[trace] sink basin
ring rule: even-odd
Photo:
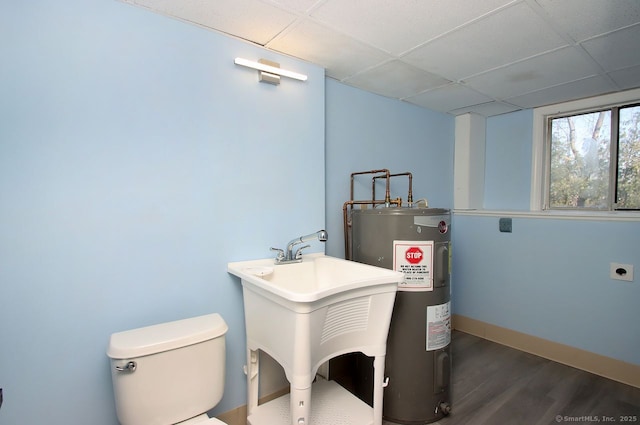
[[[331,358],[350,352],[360,352],[374,358],[374,406],[371,410],[371,417],[363,423],[382,425],[382,389],[387,336],[398,284],[403,281],[403,273],[319,254],[307,254],[300,263],[274,265],[274,258],[258,260],[228,263],[228,272],[240,278],[242,283],[247,343],[248,424],[257,425],[275,425],[271,417],[257,401],[259,389],[258,381],[259,373],[258,349],[266,352],[282,366],[290,383],[288,425],[308,424],[311,404],[311,388],[319,366]]]
[[[383,286],[396,285],[403,280],[403,274],[395,271],[329,256],[322,254],[309,254],[303,256],[303,261],[298,263],[275,265],[273,259],[268,259],[228,263],[228,271],[242,279],[244,285],[250,285],[259,290],[265,291],[281,299],[297,303],[310,303],[334,295],[365,288],[372,288]]]

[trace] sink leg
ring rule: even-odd
[[[380,356],[375,356],[374,361],[374,370],[373,391],[374,389],[373,398],[373,425],[382,425],[383,392],[384,386],[384,375],[385,355]]]
[[[247,371],[246,369],[247,377],[247,415],[248,417],[258,405],[259,383],[259,354],[258,350],[247,349]]]
[[[310,411],[311,387],[300,389],[296,388],[292,385],[290,389],[290,401],[291,425],[312,425],[310,422],[309,415]]]

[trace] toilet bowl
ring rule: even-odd
[[[225,337],[228,327],[219,314],[201,316],[111,334],[107,354],[110,359],[112,381],[117,415],[121,425],[160,425],[165,424],[196,425],[226,425],[220,420],[208,417],[206,413],[218,404],[223,395],[225,370]]]

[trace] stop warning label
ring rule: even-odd
[[[434,241],[394,241],[394,246],[393,269],[404,273],[404,280],[399,286],[398,290],[403,291],[433,291],[433,280],[432,276],[433,264],[433,253]]]
[[[418,264],[422,261],[424,254],[420,247],[416,246],[412,246],[406,250],[406,255],[405,255],[408,262],[412,264]]]

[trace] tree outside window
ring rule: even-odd
[[[620,108],[619,121],[618,165],[617,170],[617,207],[620,209],[640,209],[640,105]]]
[[[589,209],[602,210],[625,209],[640,209],[640,105],[609,109],[579,114],[550,118],[548,132],[550,143],[548,202],[551,209]]]

